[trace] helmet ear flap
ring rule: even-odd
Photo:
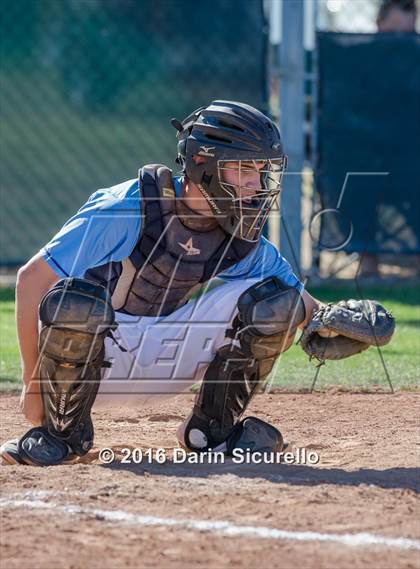
[[[179,164],[185,167],[186,151],[187,142],[187,138],[184,138],[178,142],[177,149],[177,150],[178,155],[175,161]]]
[[[178,145],[178,152],[184,159],[186,156],[187,138],[185,138],[179,142]]]

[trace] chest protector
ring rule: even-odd
[[[111,262],[87,271],[85,278],[99,283],[106,287],[111,294],[113,308],[129,314],[141,316],[166,316],[187,302],[194,288],[225,270],[245,257],[257,245],[233,237],[224,232],[218,224],[206,231],[196,231],[183,224],[176,210],[176,199],[172,181],[172,171],[161,165],[148,165],[139,170],[139,186],[141,193],[142,223],[140,235],[137,243],[129,257],[121,262]]]

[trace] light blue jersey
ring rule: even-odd
[[[60,277],[83,277],[87,270],[112,261],[121,261],[131,254],[138,240],[141,227],[140,194],[137,180],[133,179],[107,189],[101,189],[94,193],[75,215],[71,217],[45,247],[41,249],[44,259]],[[302,290],[303,286],[294,274],[289,263],[282,257],[276,247],[262,236],[258,246],[242,260],[217,276],[225,280],[256,278],[261,279],[270,276],[276,276],[284,283]],[[181,178],[175,176],[174,183],[176,194],[180,193]]]

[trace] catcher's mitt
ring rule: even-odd
[[[336,360],[343,359],[361,352],[372,346],[383,346],[389,342],[395,329],[395,321],[391,314],[382,306],[378,302],[370,300],[351,300],[325,305],[314,311],[311,320],[305,328],[300,341],[302,348],[311,358],[315,357],[322,362],[327,359]]]

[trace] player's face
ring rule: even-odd
[[[243,239],[248,239],[252,240],[259,235],[270,211],[274,204],[280,191],[281,178],[285,164],[285,156],[277,159],[269,159],[265,161],[258,160],[230,161],[218,161],[218,173],[221,187],[226,195],[226,199],[230,200],[232,215],[231,219],[236,219],[238,223],[238,236]]]
[[[253,161],[249,162],[230,162],[225,164],[222,170],[222,181],[234,189],[237,196],[246,203],[251,202],[253,196],[262,190],[261,176],[260,171],[265,167],[266,163],[262,161]]]

